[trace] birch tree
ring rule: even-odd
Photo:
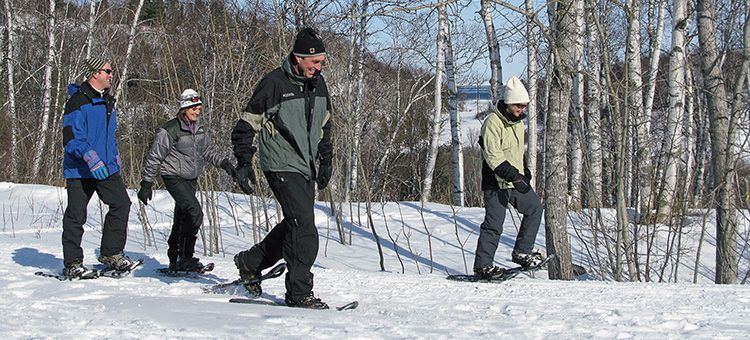
[[[94,25],[96,20],[97,6],[97,2],[94,0],[90,0],[89,5],[89,15],[87,23],[87,29],[86,46],[85,59],[91,58],[91,51],[93,43],[93,35]]]
[[[442,92],[443,78],[445,63],[445,35],[441,33],[447,29],[448,24],[447,20],[447,5],[445,1],[438,2],[438,32],[436,40],[436,54],[434,98],[434,105],[432,118],[430,123],[431,129],[431,137],[424,174],[422,182],[421,197],[421,202],[428,202],[430,199],[434,174],[439,146],[439,140],[442,118]]]
[[[52,99],[51,95],[52,91],[52,70],[55,58],[55,14],[56,0],[49,0],[49,11],[47,21],[47,35],[48,39],[47,50],[47,57],[46,61],[42,89],[43,87],[42,110],[39,122],[39,129],[37,132],[37,142],[34,150],[31,174],[38,177],[41,162],[45,148],[49,127],[50,112]]]
[[[453,204],[457,206],[464,206],[465,199],[464,190],[464,173],[463,150],[461,134],[461,119],[458,113],[458,97],[456,81],[456,73],[455,62],[451,39],[450,28],[449,24],[441,27],[439,34],[444,35],[445,47],[446,47],[445,60],[448,100],[447,100],[450,119],[451,133],[452,154],[453,178],[452,182]],[[438,20],[448,22],[448,18],[447,11],[438,14],[445,17]]]
[[[701,65],[704,81],[704,89],[710,124],[712,159],[711,159],[714,199],[713,203],[716,209],[716,271],[715,282],[721,284],[736,283],[738,278],[738,259],[736,233],[737,229],[736,210],[734,206],[734,186],[735,178],[732,121],[727,103],[727,98],[717,39],[716,30],[714,0],[697,0],[698,33],[701,55]],[[748,40],[748,26],[745,22],[745,44]]]
[[[537,116],[538,112],[537,107],[538,78],[537,61],[538,53],[536,32],[536,27],[530,13],[534,13],[534,0],[526,0],[526,27],[527,49],[528,90],[530,101],[527,107],[528,127],[527,166],[532,176],[530,186],[535,189],[537,180],[537,157],[538,151]]]
[[[493,104],[498,101],[502,88],[502,70],[501,57],[499,43],[496,36],[492,14],[490,0],[481,0],[481,8],[480,12],[484,25],[487,38],[491,74],[490,81],[490,86],[491,100]],[[526,3],[532,2],[531,6],[533,7],[533,0],[531,0]],[[535,46],[529,42],[529,47]]]
[[[545,172],[545,212],[546,250],[557,257],[550,263],[549,275],[551,279],[559,279],[570,280],[573,276],[570,249],[567,228],[567,176],[568,172],[567,153],[568,117],[572,83],[571,75],[576,71],[573,63],[576,32],[575,12],[576,0],[561,0],[556,3],[555,16],[555,23],[550,44],[554,50],[555,60],[553,67],[546,127]]]
[[[7,83],[8,94],[7,101],[7,118],[10,122],[11,126],[10,137],[10,181],[17,181],[19,177],[18,147],[19,125],[16,112],[16,105],[15,94],[16,88],[14,75],[16,58],[15,50],[16,44],[15,15],[12,0],[5,0],[4,4],[5,10],[5,18],[7,37],[6,61]]]
[[[589,207],[602,207],[602,175],[601,108],[600,104],[601,88],[601,73],[600,46],[597,32],[595,15],[597,15],[596,0],[586,0],[585,6],[587,34],[587,64],[586,81],[588,85],[585,97],[586,107],[585,116],[587,149],[587,167],[588,173],[586,185],[588,189],[587,200]]]
[[[687,14],[687,0],[674,0],[673,4],[672,19],[673,24],[671,52],[669,64],[669,78],[668,82],[669,92],[669,105],[666,124],[667,128],[666,135],[662,148],[662,165],[663,170],[661,186],[656,204],[657,210],[656,220],[661,220],[671,213],[671,203],[675,194],[677,179],[677,161],[680,149],[679,134],[680,121],[683,116],[684,108],[684,97],[685,89],[684,85],[686,60],[686,37],[689,21]]]
[[[350,80],[347,89],[348,95],[351,105],[349,109],[350,115],[351,136],[352,144],[351,151],[349,155],[347,176],[349,180],[346,182],[345,201],[350,203],[351,197],[351,192],[357,188],[360,146],[362,135],[362,112],[360,102],[364,95],[364,59],[366,56],[366,45],[368,16],[366,16],[369,4],[369,0],[363,0],[359,10],[358,17],[353,15],[352,24],[352,29],[354,33],[350,41],[352,47],[350,51],[350,61],[348,67]],[[355,14],[357,11],[356,0],[352,4],[352,10]]]
[[[570,208],[577,210],[581,208],[582,194],[583,146],[583,133],[582,124],[583,120],[584,100],[583,61],[584,33],[583,31],[584,23],[583,0],[574,0],[575,30],[573,58],[574,71],[572,81],[572,103],[573,109],[571,116],[573,121],[572,132],[572,140],[570,144],[570,163],[569,170],[570,174],[569,185],[569,196]]]

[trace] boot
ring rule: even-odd
[[[96,270],[90,269],[84,266],[81,261],[77,261],[69,266],[65,267],[63,271],[63,275],[67,278],[74,279],[81,279],[92,278],[96,276]]]
[[[533,249],[530,253],[521,253],[514,250],[512,253],[512,262],[516,263],[525,268],[532,267],[538,265],[546,259],[546,257],[541,251],[537,249]]]
[[[119,271],[125,271],[131,269],[134,263],[132,260],[121,252],[116,254],[107,256],[103,255],[98,257],[99,262],[107,266],[112,269]]]
[[[302,297],[297,299],[293,298],[288,294],[285,295],[285,304],[289,307],[293,307],[313,309],[329,309],[329,306],[319,298],[314,296],[313,292],[310,292],[309,295]]]
[[[260,273],[248,267],[243,259],[242,253],[243,255],[244,251],[239,253],[234,256],[234,262],[239,271],[240,279],[247,282],[261,276]],[[251,296],[259,296],[262,294],[262,290],[260,282],[256,282],[252,283],[248,283],[242,284]]]
[[[490,265],[482,268],[475,268],[474,273],[477,278],[483,280],[491,280],[500,278],[505,273],[505,269],[499,267],[494,265]]]
[[[170,269],[176,271],[198,272],[202,270],[204,266],[199,259],[194,257],[188,258],[178,258],[174,265],[174,269],[172,269],[172,264],[170,264]]]

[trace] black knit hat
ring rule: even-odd
[[[305,28],[297,34],[292,53],[297,56],[304,57],[323,55],[326,53],[324,45],[314,29],[310,28]]]

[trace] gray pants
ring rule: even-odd
[[[502,189],[498,190],[484,190],[485,218],[480,227],[480,234],[478,240],[474,264],[473,268],[477,269],[492,265],[502,232],[507,207],[510,202],[523,216],[520,227],[514,247],[514,251],[522,253],[530,253],[533,248],[543,213],[543,208],[540,199],[533,190],[523,194],[513,189]]]

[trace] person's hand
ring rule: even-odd
[[[145,205],[148,205],[148,201],[152,199],[152,187],[153,183],[142,180],[140,184],[140,188],[137,194],[138,199]]]
[[[237,176],[237,170],[233,164],[227,159],[225,159],[220,163],[220,167],[234,180]]]
[[[245,194],[249,195],[253,194],[254,190],[253,189],[248,182],[248,181],[255,185],[257,181],[255,175],[255,174],[251,165],[246,165],[241,167],[237,171],[236,181],[240,188]]]
[[[87,162],[90,172],[95,179],[99,180],[103,180],[109,177],[109,172],[106,166],[103,161],[99,158],[98,154],[94,150],[90,150],[85,153],[83,158]]]
[[[531,188],[526,179],[526,177],[520,174],[517,174],[514,178],[512,182],[513,185],[515,189],[519,192],[524,194],[530,192]]]
[[[331,178],[332,174],[332,166],[330,165],[321,165],[319,168],[316,181],[318,185],[318,190],[322,190],[326,188]]]

